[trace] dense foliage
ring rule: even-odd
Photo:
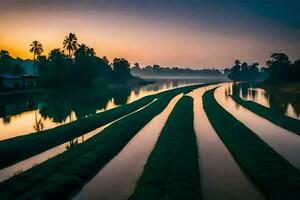
[[[287,82],[300,81],[300,59],[297,60],[293,62],[290,61],[288,56],[286,54],[282,53],[275,53],[271,55],[270,60],[266,62],[269,68],[270,74],[270,75],[266,80],[265,82],[268,83],[274,84],[283,83]]]
[[[296,81],[300,81],[300,59],[296,60],[295,62],[291,62],[286,54],[282,53],[274,53],[266,63],[268,67],[263,67],[259,69],[259,65],[260,64],[256,63],[249,65],[245,62],[242,63],[238,60],[235,61],[235,65],[229,69],[228,68],[224,70],[224,74],[229,76],[227,77],[234,81],[246,81],[261,80],[265,80],[265,83],[276,84]]]
[[[43,86],[54,87],[61,87],[78,85],[82,86],[101,85],[111,83],[112,81],[115,83],[123,83],[132,78],[130,71],[130,65],[128,61],[123,58],[119,59],[114,59],[113,63],[110,65],[106,58],[101,58],[96,56],[94,49],[87,46],[83,44],[77,46],[78,47],[74,53],[74,58],[70,56],[65,55],[64,51],[59,49],[55,49],[50,52],[48,57],[42,56],[38,56],[38,66],[40,73],[40,82]]]
[[[102,58],[97,56],[93,48],[91,48],[84,44],[78,44],[76,35],[72,33],[68,34],[63,42],[63,50],[58,48],[51,50],[48,56],[41,55],[43,51],[43,46],[40,42],[35,40],[30,45],[29,51],[33,54],[33,61],[31,61],[31,68],[33,68],[31,74],[38,74],[39,78],[38,82],[39,86],[46,87],[57,88],[85,86],[104,86],[112,83],[115,84],[123,84],[130,81],[134,84],[142,84],[146,83],[142,80],[132,76],[130,70],[130,64],[125,58],[115,58],[111,64],[106,57]],[[24,65],[27,63],[20,62],[16,62],[17,59],[15,59],[10,56],[8,51],[2,50],[0,53],[0,74],[7,73],[11,74],[14,73],[19,75],[24,74]],[[65,54],[65,49],[69,53]]]
[[[265,68],[259,69],[259,65],[258,63],[254,63],[250,65],[247,63],[245,62],[241,63],[238,59],[237,61],[236,59],[235,64],[231,69],[225,69],[224,72],[227,76],[228,74],[228,78],[234,81],[245,81],[260,80],[266,78],[267,74],[268,74],[266,69]]]
[[[23,60],[19,58],[15,59],[10,55],[8,51],[4,50],[1,50],[0,53],[0,74],[12,74],[19,75],[24,73],[24,69],[21,67],[21,63],[24,62],[29,62],[27,61],[23,61]]]

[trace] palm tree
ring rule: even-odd
[[[36,63],[36,56],[38,56],[43,52],[43,48],[42,44],[35,40],[36,41],[33,41],[30,45],[31,49],[30,47],[30,52],[33,52],[34,58],[34,67],[37,74]]]
[[[43,52],[43,48],[42,44],[35,40],[36,41],[33,41],[30,45],[31,49],[30,47],[30,52],[33,52],[34,57],[34,61],[36,61],[36,56],[38,56]]]
[[[79,49],[80,50],[85,53],[88,51],[89,47],[87,45],[83,44],[80,44],[78,45]]]
[[[63,43],[64,46],[62,47],[65,48],[67,51],[68,49],[69,55],[70,58],[71,56],[71,52],[76,50],[78,45],[77,42],[77,38],[75,34],[71,33],[69,33],[69,35],[65,37],[65,39]]]

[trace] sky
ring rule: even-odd
[[[258,62],[263,66],[272,53],[279,52],[287,53],[292,61],[300,57],[300,16],[298,12],[300,1],[296,0],[108,0],[4,0],[0,0],[0,49],[8,50],[13,57],[32,58],[33,56],[29,51],[29,45],[34,40],[38,40],[43,44],[46,56],[52,48],[61,48],[65,36],[70,32],[75,33],[79,42],[94,48],[98,56],[106,56],[111,60],[116,57],[123,57],[129,60],[132,64],[136,62],[143,66],[157,64],[164,66],[172,66],[198,68],[209,67],[221,68],[233,65],[235,59],[251,63]]]

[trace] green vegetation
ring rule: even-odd
[[[267,69],[263,67],[260,70],[259,67],[259,63],[254,63],[250,65],[247,65],[249,64],[245,62],[241,63],[240,60],[237,60],[236,59],[235,64],[231,69],[227,68],[224,70],[224,74],[229,76],[228,77],[228,78],[234,81],[248,81],[261,80],[265,79],[268,75],[268,71]]]
[[[17,197],[23,199],[63,199],[68,197],[73,194],[82,187],[84,183],[94,176],[97,172],[115,156],[119,153],[122,149],[139,130],[148,123],[151,119],[162,111],[173,97],[183,92],[187,93],[200,86],[196,85],[167,91],[153,96],[160,98],[147,107],[114,123],[95,136],[83,143],[75,146],[69,150],[41,164],[36,166],[29,170],[0,183],[0,199],[9,199]]]
[[[287,55],[283,53],[275,53],[273,54],[272,54],[269,61],[267,61],[267,65],[269,66],[270,76],[266,79],[264,83],[267,84],[275,85],[283,83],[291,82],[300,81],[300,59],[297,60],[292,63]]]
[[[158,98],[175,93],[178,94],[182,92],[187,92],[199,86],[190,86],[171,90],[154,95],[148,96],[129,104],[124,105],[107,111],[93,115],[87,118],[79,119],[73,122],[50,129],[36,133],[29,134],[2,141],[0,141],[0,169],[25,159],[35,155],[53,147],[57,146],[73,139],[91,131],[97,128],[115,120],[140,108],[146,105],[152,101],[156,98]]]
[[[218,104],[214,97],[214,89],[204,93],[203,100],[204,109],[211,123],[218,135],[241,166],[250,176],[260,187],[266,195],[268,199],[300,199],[300,171],[293,166],[259,138],[257,135],[236,119],[234,117]]]
[[[300,121],[296,119],[287,116],[273,109],[271,109],[251,101],[244,100],[240,97],[238,92],[233,91],[233,93],[232,97],[234,101],[251,111],[260,116],[281,127],[285,129],[293,132],[299,135],[300,135]]]
[[[15,59],[12,58],[8,51],[4,50],[1,50],[0,53],[0,74],[4,74],[8,73],[18,75],[20,75],[24,73],[24,69],[22,68],[21,63],[26,64],[30,61],[26,60],[25,61],[19,58]],[[1,90],[1,86],[0,84],[0,88]]]
[[[228,68],[224,70],[224,74],[229,76],[227,77],[234,81],[242,81],[265,80],[264,85],[275,85],[283,83],[294,82],[300,82],[300,59],[291,62],[286,54],[282,53],[274,53],[266,63],[267,67],[258,68],[259,64],[255,63],[251,65],[249,65],[245,62],[242,63],[238,60],[235,61],[235,65],[230,69]]]
[[[129,199],[133,200],[134,199],[154,200],[159,199],[201,199],[200,175],[198,161],[198,154],[195,134],[193,124],[193,98],[185,96],[180,99],[170,115],[166,124],[163,129],[155,147],[150,156],[144,168],[144,172],[142,174],[132,195]]]
[[[115,58],[111,64],[106,57],[98,57],[93,49],[84,44],[79,44],[76,35],[72,33],[69,33],[63,42],[64,49],[68,51],[68,55],[62,50],[58,48],[51,50],[48,56],[38,56],[38,62],[36,63],[39,70],[39,83],[41,87],[60,88],[64,88],[88,86],[97,86],[103,87],[112,84],[116,84],[137,85],[146,84],[147,82],[139,78],[132,76],[130,70],[130,64],[125,58]]]

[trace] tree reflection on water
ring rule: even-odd
[[[296,118],[300,118],[300,96],[295,94],[287,93],[287,92],[283,94],[275,91],[271,91],[264,89],[258,88],[260,87],[256,84],[246,83],[237,84],[239,83],[233,83],[231,88],[232,92],[239,94],[240,94],[243,99],[252,100],[258,103],[267,102],[268,106],[278,112],[282,114],[295,115]],[[226,93],[227,97],[231,93],[228,88],[228,90],[226,90]],[[288,109],[289,107],[290,105],[292,109]]]

